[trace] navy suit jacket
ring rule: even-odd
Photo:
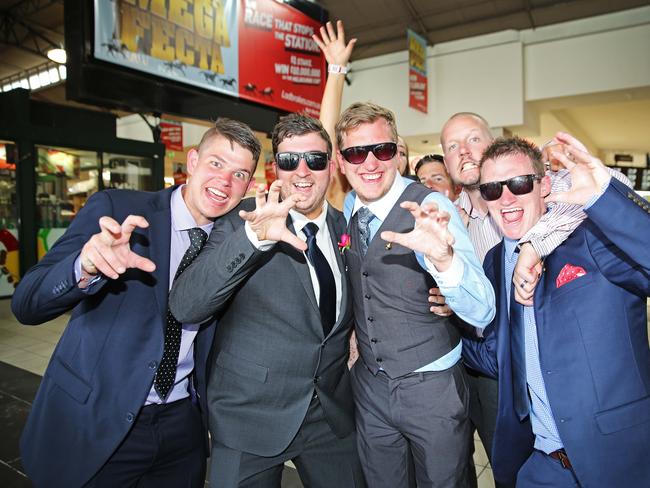
[[[72,309],[72,315],[48,365],[21,438],[22,461],[28,475],[37,486],[76,487],[85,484],[109,458],[128,433],[151,388],[157,365],[162,356],[168,296],[171,222],[170,200],[172,189],[152,193],[118,190],[101,191],[92,196],[64,234],[40,262],[23,277],[13,296],[12,310],[21,323],[35,325],[48,321]],[[153,260],[157,268],[152,274],[129,268],[118,280],[106,280],[96,284],[86,293],[77,287],[73,265],[85,242],[99,230],[98,219],[106,214],[121,223],[130,214],[143,215],[151,225],[145,229],[136,229],[131,238],[132,251]],[[205,366],[214,331],[212,324],[201,326],[195,342],[195,372],[198,397],[205,413]]]
[[[608,189],[587,212],[588,219],[545,260],[543,274],[533,296],[541,367],[550,404],[561,439],[581,486],[591,487],[650,487],[650,351],[648,344],[646,298],[650,293],[650,204],[613,178]],[[509,325],[505,291],[504,263],[504,248],[502,242],[489,252],[484,263],[486,274],[494,286],[497,299],[497,314],[483,341],[464,340],[463,355],[468,365],[499,378],[499,402],[493,448],[492,466],[496,482],[514,483],[518,471],[533,449],[534,438],[529,419],[519,422],[513,407]],[[566,264],[583,267],[586,274],[558,287],[556,279]]]

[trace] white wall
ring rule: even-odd
[[[650,86],[650,6],[611,14],[524,31],[505,31],[441,44],[428,48],[429,96],[429,113],[425,115],[408,107],[407,51],[353,62],[351,75],[352,85],[344,89],[343,108],[355,101],[370,100],[392,109],[396,114],[400,133],[407,136],[438,133],[445,120],[457,111],[474,111],[486,117],[493,127],[539,125],[526,103],[551,98],[590,94],[632,88]]]

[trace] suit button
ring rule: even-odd
[[[372,299],[370,298],[372,297],[368,294],[364,295],[364,298],[368,300]]]
[[[240,252],[239,257],[242,261],[245,257],[246,256],[242,253],[241,254]]]
[[[362,276],[367,277],[368,275],[368,273],[364,271],[363,273],[362,271]]]
[[[232,266],[230,265],[229,264],[226,268],[228,272],[232,272]]]
[[[371,338],[370,340],[371,344],[372,342],[373,344],[378,342],[379,341],[375,338]]]
[[[152,361],[148,363],[148,367],[153,370],[155,370],[157,366],[157,362],[156,361]]]
[[[375,360],[379,363],[382,363],[383,359],[382,358],[378,358]]]
[[[126,421],[130,423],[133,422],[134,418],[134,414],[131,412],[127,412],[126,417],[125,416]]]
[[[318,377],[320,376],[316,376],[315,378],[314,376],[313,383],[316,384],[318,383],[320,378]]]
[[[373,317],[369,317],[366,319],[370,322],[373,322],[374,320],[374,318]]]

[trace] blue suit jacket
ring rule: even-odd
[[[86,483],[108,459],[128,433],[150,390],[157,365],[162,356],[168,293],[171,220],[170,199],[173,188],[154,193],[114,190],[100,192],[92,196],[64,234],[41,261],[24,276],[14,294],[11,307],[19,321],[26,324],[40,324],[73,309],[71,318],[53,354],[35,399],[21,439],[22,460],[28,475],[37,486],[77,487]],[[76,286],[73,264],[85,242],[99,230],[98,219],[106,214],[121,223],[130,214],[143,215],[151,225],[145,229],[137,229],[131,237],[131,246],[134,252],[147,257],[157,264],[153,274],[130,268],[117,280],[106,280],[86,294]],[[205,366],[215,327],[204,325],[198,333],[195,344],[195,366],[197,393],[205,413]]]
[[[582,487],[650,486],[650,350],[648,346],[646,299],[650,292],[650,204],[618,181],[613,180],[607,190],[587,212],[588,218],[573,234],[546,259],[542,277],[535,291],[534,302],[541,365],[549,400],[562,442]],[[464,358],[469,365],[499,379],[499,401],[492,461],[495,479],[500,482],[513,483],[520,468],[532,451],[534,439],[529,420],[519,421],[513,408],[509,325],[505,292],[504,272],[504,251],[502,242],[490,251],[484,263],[486,274],[494,286],[497,298],[497,317],[487,330],[484,342],[464,340]],[[555,281],[566,264],[583,267],[586,274],[558,287]]]

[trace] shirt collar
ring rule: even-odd
[[[463,189],[458,197],[457,201],[461,208],[467,213],[469,217],[473,219],[477,218],[483,220],[487,218],[488,212],[485,212],[483,215],[478,209],[474,207],[472,203],[468,192]]]
[[[359,208],[366,206],[379,221],[384,221],[398,200],[401,195],[408,185],[415,182],[412,180],[406,179],[397,173],[391,187],[387,193],[379,199],[368,204],[364,204],[357,195],[355,199],[352,215],[353,216]]]
[[[182,188],[186,185],[181,185],[172,192],[170,203],[172,231],[177,232],[185,231],[197,227],[199,227],[209,234],[213,226],[213,222],[200,226],[196,222],[189,210],[182,196]]]
[[[326,220],[328,209],[328,202],[324,200],[321,214],[315,219],[311,220],[301,213],[293,209],[289,210],[289,215],[291,216],[295,232],[300,237],[304,237],[302,233],[302,229],[307,223],[312,222],[318,226],[319,232],[323,229],[326,224]]]

